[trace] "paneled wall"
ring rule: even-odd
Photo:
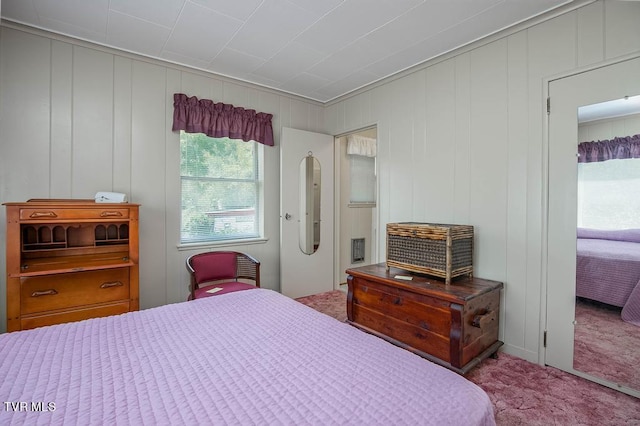
[[[0,202],[22,201],[32,198],[92,198],[97,191],[114,191],[128,193],[130,201],[140,203],[140,308],[148,308],[185,299],[188,293],[188,277],[183,260],[195,250],[178,250],[180,215],[179,134],[171,131],[174,93],[179,92],[273,114],[275,139],[279,140],[280,128],[284,126],[313,131],[322,130],[324,121],[322,105],[290,96],[192,70],[11,25],[0,28],[0,85],[2,89],[0,101]],[[279,290],[279,146],[265,148],[265,243],[234,247],[254,255],[262,261],[262,286]],[[3,273],[0,284],[0,333],[6,328],[6,281]],[[0,232],[0,270],[5,271],[5,212],[2,208]]]
[[[544,79],[640,52],[640,2],[598,1],[517,32],[493,38],[429,63],[396,79],[331,103],[325,111],[327,133],[339,134],[374,124],[378,127],[379,199],[380,230],[390,221],[415,221],[468,224],[475,225],[475,275],[505,282],[499,334],[508,352],[532,361],[540,361],[545,290],[543,249],[544,237],[546,151],[544,134],[546,115]],[[380,262],[385,258],[385,234],[381,231],[378,241]]]
[[[597,120],[580,124],[578,128],[578,138],[579,142],[586,142],[612,139],[616,137],[622,137],[640,134],[640,113],[626,116],[608,119]]]

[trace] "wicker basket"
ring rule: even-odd
[[[465,225],[430,224],[426,223],[404,222],[405,223],[387,223],[387,268],[396,267],[414,272],[426,274],[445,279],[445,284],[450,284],[453,278],[463,275],[473,276],[472,256],[473,252],[473,226]]]

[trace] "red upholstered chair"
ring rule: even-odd
[[[215,251],[195,254],[186,259],[186,266],[191,276],[191,292],[189,300],[218,295],[236,291],[260,287],[260,262],[251,256],[243,253],[232,251]],[[254,284],[240,281],[241,279],[253,281]]]

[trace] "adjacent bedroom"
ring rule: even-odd
[[[619,100],[581,107],[578,113],[579,117],[578,134],[579,138],[577,174],[578,192],[576,295],[576,316],[574,368],[634,388],[640,388],[640,375],[635,367],[640,360],[638,352],[632,349],[640,346],[640,112],[640,95]]]

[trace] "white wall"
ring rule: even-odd
[[[640,113],[626,116],[607,119],[597,120],[580,124],[578,128],[578,140],[581,142],[586,142],[612,139],[616,137],[622,137],[640,134]]]
[[[268,243],[234,247],[260,258],[262,286],[279,290],[279,135],[282,126],[314,131],[320,131],[324,122],[322,105],[283,94],[171,65],[83,43],[8,24],[0,31],[0,84],[2,91],[0,102],[0,202],[24,201],[30,198],[92,198],[98,190],[125,192],[132,202],[140,203],[140,308],[148,308],[185,299],[188,293],[188,277],[183,260],[195,251],[178,251],[180,217],[179,134],[171,131],[174,93],[179,92],[274,114],[275,147],[265,147],[265,232]],[[6,280],[3,272],[0,285],[0,333],[6,328]],[[0,228],[0,270],[5,271],[5,208],[0,215],[3,224]]]
[[[546,118],[543,82],[545,78],[640,51],[640,2],[599,1],[517,32],[500,36],[431,62],[393,81],[373,87],[332,103],[326,109],[327,133],[340,134],[377,123],[380,196],[378,202],[381,231],[389,221],[415,221],[468,224],[475,225],[474,271],[477,276],[505,282],[502,298],[500,333],[507,352],[535,362],[539,360],[544,289],[543,264],[544,166],[544,125]],[[379,235],[379,262],[385,259],[385,236],[382,231]]]

